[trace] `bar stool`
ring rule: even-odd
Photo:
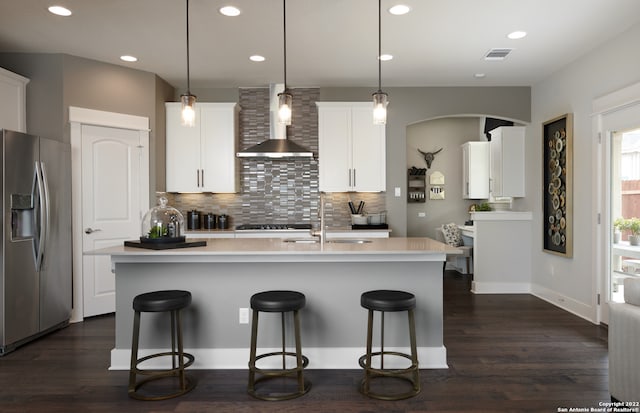
[[[129,397],[140,400],[163,400],[176,397],[184,394],[195,388],[195,381],[185,374],[185,369],[194,363],[194,356],[183,351],[183,342],[180,311],[190,305],[192,298],[190,291],[168,290],[151,292],[138,295],[133,299],[134,319],[128,392]],[[140,312],[171,312],[171,351],[152,354],[138,359],[138,355],[140,324]],[[152,381],[167,378],[178,377],[179,386],[177,391],[167,394],[144,394],[139,392],[142,386]],[[138,367],[140,363],[154,358],[170,356],[172,361],[172,369],[142,369]],[[149,376],[137,382],[137,375]]]
[[[420,392],[419,368],[417,355],[414,311],[416,304],[416,299],[414,295],[403,291],[383,290],[367,291],[361,295],[361,306],[368,309],[367,345],[366,354],[360,357],[359,364],[364,370],[365,374],[360,386],[360,392],[369,397],[384,400],[400,400],[415,396]],[[411,354],[384,350],[384,318],[385,312],[398,312],[407,310],[409,326]],[[384,393],[370,391],[370,385],[375,378],[395,378],[407,381],[411,384],[411,389],[404,393]],[[372,353],[373,319],[374,311],[381,311],[381,340],[380,351]],[[384,368],[384,355],[403,357],[410,360],[412,364],[406,368],[392,369]],[[380,358],[380,368],[372,368],[372,360],[375,356]]]
[[[248,394],[258,399],[272,401],[293,399],[301,396],[308,392],[311,386],[310,382],[304,379],[303,370],[308,364],[308,358],[302,354],[301,347],[299,311],[305,306],[306,300],[304,294],[293,291],[267,291],[254,294],[249,301],[253,311],[249,367]],[[282,351],[273,352],[256,355],[257,349],[258,317],[259,312],[281,312],[282,340]],[[256,391],[256,384],[279,377],[284,378],[297,379],[297,390],[290,392],[265,393]],[[287,352],[285,348],[285,316],[286,312],[293,312],[295,342],[296,352]],[[256,362],[262,359],[277,356],[282,356],[282,369],[265,369],[256,367]],[[286,368],[286,357],[295,357],[296,367]],[[261,376],[256,378],[256,373]]]

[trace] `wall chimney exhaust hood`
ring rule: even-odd
[[[286,125],[279,123],[277,118],[278,106],[278,93],[284,92],[284,84],[270,84],[270,137],[271,138],[236,153],[237,157],[252,158],[313,158],[313,152],[306,148],[298,144],[287,139],[287,132]]]

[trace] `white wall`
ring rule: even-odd
[[[596,157],[597,145],[592,128],[592,103],[595,98],[640,81],[640,55],[638,47],[640,43],[640,25],[636,25],[616,38],[597,47],[586,55],[532,87],[532,123],[527,127],[526,152],[527,194],[532,194],[522,201],[519,208],[533,210],[532,269],[533,292],[537,295],[595,322],[597,318],[596,296],[597,292],[596,255],[597,210],[595,206],[596,182]],[[574,113],[574,163],[573,258],[565,258],[542,252],[542,123],[565,113]]]

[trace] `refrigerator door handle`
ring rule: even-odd
[[[50,230],[51,215],[50,206],[50,194],[48,181],[48,177],[45,163],[40,161],[41,169],[40,167],[42,179],[44,192],[45,216],[44,226],[45,230],[43,241],[45,242],[41,244],[41,256],[42,254],[41,266],[44,259],[44,255],[46,254],[47,244],[49,236]]]
[[[45,222],[46,216],[43,181],[41,175],[39,162],[35,162],[35,178],[37,185],[39,209],[39,220],[37,229],[38,237],[37,248],[35,256],[35,263],[36,271],[40,271],[43,259],[43,254],[46,226]]]

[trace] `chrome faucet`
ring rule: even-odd
[[[321,244],[325,243],[326,232],[325,215],[325,192],[319,192],[320,198],[320,203],[318,213],[320,220],[320,229],[313,234],[319,236]]]

